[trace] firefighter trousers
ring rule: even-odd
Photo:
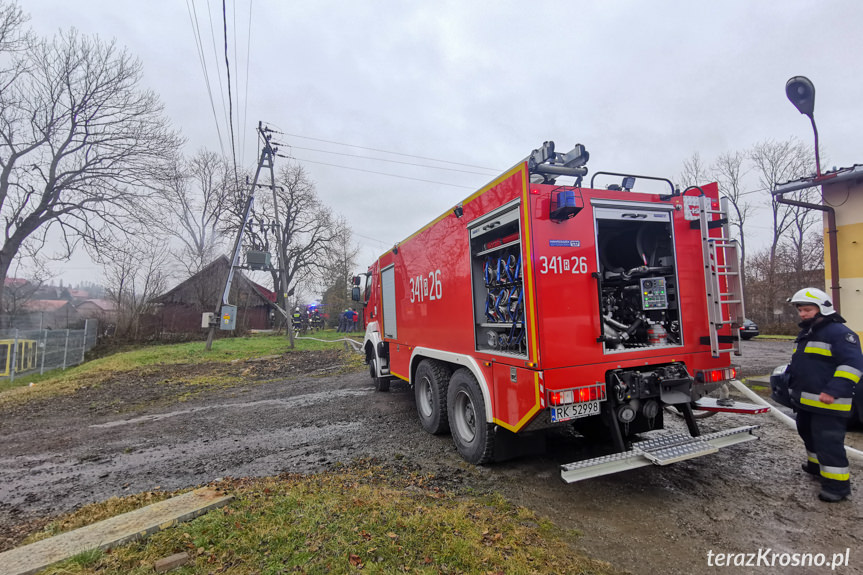
[[[850,494],[850,472],[844,444],[847,422],[845,418],[799,410],[797,414],[797,426],[798,432],[804,442],[807,453],[807,466],[811,473],[819,473],[823,490],[839,496],[846,496]]]

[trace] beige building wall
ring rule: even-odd
[[[841,315],[847,320],[849,327],[863,337],[863,181],[848,181],[822,187],[824,204],[833,207],[836,215],[838,263],[841,289],[840,294]],[[830,294],[830,260],[829,239],[827,233],[826,213],[824,219],[825,271],[825,291]]]

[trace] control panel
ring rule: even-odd
[[[668,309],[668,302],[666,288],[666,281],[664,277],[653,277],[651,278],[643,278],[640,280],[642,307],[643,310]]]

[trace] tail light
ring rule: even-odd
[[[571,389],[548,392],[548,403],[553,406],[558,405],[566,405],[574,403],[580,403],[597,400],[602,401],[606,399],[606,388],[604,383],[599,383],[595,384]]]
[[[733,367],[726,368],[709,370],[700,370],[695,373],[695,378],[698,383],[713,383],[731,380],[737,378],[737,369]]]

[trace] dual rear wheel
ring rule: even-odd
[[[494,425],[485,421],[485,402],[480,388],[474,376],[468,369],[462,368],[452,373],[447,365],[439,361],[427,359],[422,361],[417,368],[414,380],[415,397],[418,415],[423,429],[431,434],[441,434],[449,430],[458,451],[465,460],[473,464],[482,464],[492,460],[494,449]]]

